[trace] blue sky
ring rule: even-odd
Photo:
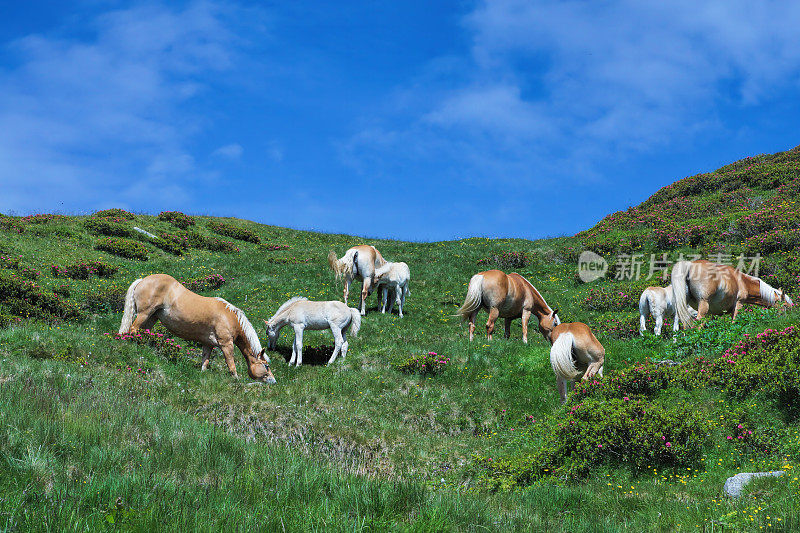
[[[0,213],[58,212],[80,214],[112,206],[150,214],[165,210],[238,217],[281,226],[412,240],[438,240],[465,236],[538,237],[571,234],[588,227],[607,214],[640,202],[666,183],[749,155],[785,150],[800,144],[800,31],[800,5],[792,2],[604,1],[347,2],[117,1],[47,2],[4,2],[0,35]]]

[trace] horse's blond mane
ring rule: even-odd
[[[256,331],[245,315],[241,310],[222,298],[216,297],[216,299],[224,303],[227,309],[234,313],[240,326],[242,329],[253,353],[253,355],[257,357],[262,351],[262,347]]]
[[[759,286],[760,296],[762,300],[773,306],[776,302],[777,290],[764,281],[760,278],[753,276],[755,280],[759,281]]]
[[[524,276],[517,274],[523,280],[527,283],[534,292],[542,301],[548,309],[552,309],[546,301],[545,299],[535,286],[528,280]],[[560,325],[560,319],[556,316],[556,321],[553,325]]]
[[[270,323],[279,315],[291,305],[298,301],[307,300],[306,297],[297,296],[299,297],[294,297],[290,299],[280,306],[273,316],[269,320]]]

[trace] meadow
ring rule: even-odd
[[[741,187],[661,191],[633,211],[609,216],[595,228],[574,237],[538,240],[472,238],[438,243],[415,243],[298,231],[239,220],[165,213],[155,216],[111,210],[87,216],[0,216],[0,529],[10,530],[160,529],[306,531],[650,531],[795,530],[800,522],[798,467],[800,437],[795,406],[800,384],[796,310],[748,310],[733,324],[729,317],[711,318],[700,331],[638,336],[636,303],[642,288],[663,280],[616,280],[612,274],[586,285],[576,277],[576,253],[588,246],[604,254],[709,251],[715,234],[739,227],[755,234],[793,227],[789,209],[766,212],[796,182],[794,152],[789,163],[775,155],[716,173],[741,180]],[[387,259],[409,263],[412,279],[404,317],[378,313],[376,294],[346,359],[324,366],[334,344],[329,332],[306,332],[302,368],[287,366],[293,335],[285,329],[271,357],[276,386],[232,379],[216,350],[209,372],[199,372],[200,349],[157,327],[137,339],[117,338],[123,294],[131,280],[153,273],[169,273],[203,295],[222,297],[244,310],[266,344],[263,323],[287,298],[341,299],[341,293],[325,257],[366,241],[376,246]],[[532,318],[529,345],[522,344],[518,319],[508,340],[499,335],[490,343],[482,333],[487,314],[479,314],[475,342],[468,343],[466,326],[455,315],[472,274],[490,268],[517,271],[531,281],[564,320],[590,323],[607,351],[604,379],[579,386],[564,406],[560,402],[546,344]],[[661,238],[655,229],[673,227],[653,216],[704,203],[725,205],[725,225],[708,210],[691,225],[702,238]],[[722,496],[723,481],[739,471],[786,470],[783,478],[754,481],[739,501]],[[800,274],[784,255],[793,251],[781,243],[767,259],[779,258],[768,274],[790,281]],[[727,241],[726,254],[746,250],[748,237],[741,232]],[[790,169],[771,181],[762,166],[782,163]],[[239,374],[246,377],[241,354],[236,352]],[[643,235],[639,248],[631,248],[632,235]],[[357,290],[351,290],[350,306],[357,306]],[[721,195],[736,193],[739,204]]]

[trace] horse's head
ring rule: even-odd
[[[269,365],[265,360],[265,351],[263,348],[254,361],[250,361],[249,368],[249,374],[254,379],[263,381],[269,384],[275,384],[276,380],[270,370]]]
[[[560,324],[560,320],[557,315],[559,311],[558,309],[553,309],[550,314],[542,316],[539,320],[539,329],[542,335],[549,340],[550,340],[552,332],[555,327]]]
[[[790,307],[793,307],[793,302],[791,298],[786,294],[782,288],[779,288],[777,292],[776,302],[783,302]]]
[[[267,335],[268,339],[268,349],[273,350],[277,347],[276,346],[279,334],[279,329],[275,325],[271,325],[268,321],[264,320]]]

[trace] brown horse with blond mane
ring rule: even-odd
[[[772,307],[781,302],[793,306],[791,298],[780,289],[775,289],[760,278],[746,274],[728,265],[713,263],[705,260],[679,261],[673,268],[671,276],[674,306],[681,323],[685,328],[692,324],[693,318],[689,306],[697,309],[697,320],[702,319],[708,314],[719,315],[731,312],[734,320],[744,304],[752,304],[764,307]]]
[[[269,383],[277,382],[269,369],[269,359],[262,348],[256,332],[242,311],[221,298],[204,297],[191,292],[170,275],[156,274],[134,281],[127,290],[124,311],[119,334],[135,333],[140,329],[150,329],[159,319],[170,332],[183,339],[199,342],[203,347],[202,370],[206,370],[214,347],[221,348],[230,374],[239,379],[233,355],[235,345],[243,353],[248,365],[248,372],[251,378]]]
[[[586,324],[578,322],[557,324],[557,309],[550,314],[539,319],[539,330],[551,344],[550,358],[552,367],[557,378],[557,385],[562,401],[566,401],[568,384],[580,379],[587,380],[596,375],[603,376],[603,369],[605,354],[605,349]]]
[[[497,318],[505,318],[505,336],[509,339],[512,320],[522,318],[522,332],[523,342],[528,343],[527,328],[531,314],[535,314],[540,320],[551,313],[551,309],[539,292],[528,280],[516,273],[507,274],[498,270],[490,270],[476,274],[471,278],[465,300],[458,312],[462,319],[469,321],[469,341],[474,340],[475,320],[479,309],[486,309],[489,315],[486,325],[488,339],[491,340]],[[555,316],[556,325],[560,320]]]

